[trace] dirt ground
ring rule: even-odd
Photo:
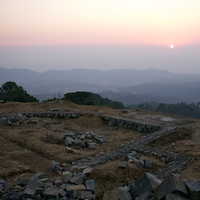
[[[86,158],[90,156],[94,156],[98,153],[114,149],[119,145],[130,141],[139,139],[141,136],[139,133],[125,129],[108,126],[101,118],[96,115],[87,115],[75,119],[29,118],[30,123],[16,127],[0,124],[0,163],[1,167],[0,174],[0,178],[5,178],[11,186],[20,178],[26,176],[30,176],[35,173],[42,171],[50,178],[58,175],[50,170],[50,162],[54,160],[61,162],[70,163],[81,158]],[[186,178],[200,179],[200,124],[198,120],[180,117],[173,115],[168,115],[160,113],[130,110],[115,110],[110,108],[98,106],[81,106],[65,101],[58,101],[56,102],[34,103],[9,103],[0,104],[0,115],[13,113],[34,112],[48,112],[55,108],[62,112],[67,111],[89,112],[104,115],[110,115],[132,119],[154,124],[176,126],[182,127],[181,131],[175,135],[170,137],[164,138],[150,145],[163,149],[194,157],[196,160],[181,173]],[[126,184],[130,181],[139,177],[146,171],[155,172],[165,165],[154,157],[150,157],[154,164],[152,168],[148,170],[141,168],[130,162],[128,169],[123,170],[118,168],[119,160],[110,161],[94,167],[94,171],[90,176],[95,179],[95,183],[97,196],[101,196],[106,190],[117,186],[121,186]],[[104,144],[98,144],[96,150],[91,150],[86,148],[76,147],[77,153],[73,154],[67,153],[65,144],[61,138],[65,133],[77,132],[86,132],[90,131],[104,136],[106,141]]]

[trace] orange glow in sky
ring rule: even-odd
[[[200,43],[200,11],[199,13],[200,4],[200,0],[158,0],[82,0],[0,0],[0,45],[38,45],[45,44],[49,45],[54,44],[117,44],[161,45],[168,46],[173,43],[174,46]]]

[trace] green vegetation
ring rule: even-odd
[[[164,112],[179,115],[186,116],[196,118],[200,118],[200,102],[196,103],[186,104],[188,103],[183,102],[181,103],[173,104],[155,103],[145,103],[141,104],[136,108],[148,110],[152,110],[160,112]]]
[[[38,100],[34,97],[28,94],[22,87],[17,85],[15,82],[10,82],[10,81],[5,83],[2,85],[2,89],[0,86],[0,99],[2,99],[6,101],[10,101],[23,102],[37,102]]]
[[[77,104],[84,105],[101,105],[109,107],[116,109],[123,109],[124,107],[122,103],[121,102],[113,101],[107,98],[103,98],[99,95],[94,93],[88,92],[77,92],[73,93],[68,93],[64,95],[64,99],[68,100]]]

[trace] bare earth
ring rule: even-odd
[[[81,106],[65,101],[58,102],[38,103],[10,103],[0,104],[0,115],[15,113],[40,112],[48,112],[54,108],[58,108],[60,112],[73,111],[93,113],[93,114],[80,117],[76,119],[35,118],[30,118],[28,124],[16,127],[0,124],[0,178],[4,178],[12,186],[16,181],[22,177],[28,176],[41,171],[45,173],[48,177],[54,177],[58,175],[55,172],[51,171],[50,162],[54,160],[60,162],[70,163],[81,158],[86,158],[90,156],[94,156],[98,153],[114,149],[119,145],[141,138],[140,134],[131,130],[109,126],[96,114],[109,115],[142,121],[140,122],[161,125],[170,125],[182,127],[182,131],[173,136],[169,136],[155,142],[151,145],[161,149],[179,153],[183,155],[187,155],[195,158],[195,161],[188,166],[182,173],[183,177],[188,178],[200,179],[200,125],[199,120],[160,113],[130,110],[126,112],[98,106]],[[129,168],[123,170],[118,167],[119,162],[124,159],[109,161],[101,165],[95,166],[90,178],[95,179],[95,184],[97,197],[102,196],[103,192],[116,186],[122,186],[142,175],[146,171],[155,172],[166,165],[153,156],[145,155],[153,161],[153,167],[150,169],[139,168],[136,164],[130,163]],[[104,136],[107,141],[103,144],[98,144],[95,150],[87,149],[89,148],[74,147],[78,153],[67,153],[65,144],[60,138],[66,133],[77,132],[86,132],[91,131]]]

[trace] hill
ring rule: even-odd
[[[20,69],[11,69],[0,68],[0,80],[1,84],[7,81],[13,81],[22,86],[32,95],[41,100],[52,98],[55,96],[64,96],[64,94],[68,92],[85,91],[100,93],[106,92],[105,97],[110,98],[115,101],[120,101],[125,105],[135,104],[135,102],[139,103],[143,103],[147,101],[155,101],[167,103],[175,103],[183,101],[186,102],[198,102],[200,98],[198,91],[200,90],[200,75],[196,74],[177,74],[168,72],[168,71],[152,69],[142,70],[122,69],[105,71],[101,70],[78,69],[62,71],[55,70],[47,71],[43,73],[40,73],[28,70]],[[123,101],[114,97],[113,92],[115,92]],[[128,94],[125,99],[123,93]],[[140,95],[138,99],[135,94]],[[107,93],[111,92],[111,94]]]

